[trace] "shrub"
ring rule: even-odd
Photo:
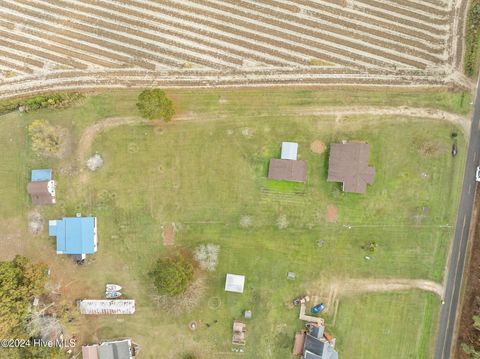
[[[148,89],[141,92],[138,99],[137,107],[142,117],[152,120],[153,119],[161,119],[167,122],[171,120],[175,113],[173,106],[173,102],[168,98],[163,90],[159,89]]]
[[[61,137],[60,132],[57,128],[51,125],[48,121],[44,120],[35,120],[29,125],[28,130],[31,139],[32,147],[33,151],[41,153],[47,155],[54,155],[58,154],[61,148],[62,141]]]
[[[150,275],[159,294],[173,296],[179,295],[184,293],[193,279],[193,267],[192,265],[185,255],[178,253],[176,255],[158,259],[153,270],[151,271]]]
[[[468,355],[470,359],[480,359],[480,352],[476,351],[474,347],[465,343],[461,343],[461,347],[464,353]]]
[[[25,112],[34,111],[43,108],[65,108],[69,106],[73,103],[84,97],[81,93],[67,93],[65,94],[53,94],[41,96],[37,96],[25,99],[19,99],[7,100],[0,102],[0,115],[11,112],[21,108]]]

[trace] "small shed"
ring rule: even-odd
[[[239,293],[243,293],[244,290],[245,276],[241,275],[231,274],[227,274],[226,277],[225,287],[225,291]]]
[[[306,333],[303,329],[303,331],[296,333],[295,338],[292,354],[296,356],[302,356],[306,337]]]
[[[52,180],[52,169],[36,169],[31,171],[31,180],[32,182],[43,181],[48,181]]]
[[[55,192],[56,184],[52,177],[52,169],[39,169],[37,170],[32,170],[31,175],[31,182],[28,183],[27,187],[27,191],[30,195],[32,199],[32,203],[35,205],[41,205],[52,204],[56,203],[56,190]]]
[[[281,159],[290,160],[297,160],[298,147],[298,143],[290,142],[282,142],[281,157]]]
[[[247,319],[251,319],[252,317],[252,311],[250,310],[245,310],[244,313],[244,318]]]

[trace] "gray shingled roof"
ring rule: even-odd
[[[99,354],[99,359],[130,359],[130,352],[129,345],[127,341],[122,341],[120,342],[111,342],[103,343],[99,346],[98,350]]]
[[[338,354],[332,346],[328,342],[320,340],[308,334],[307,334],[304,346],[304,359],[338,359]]]

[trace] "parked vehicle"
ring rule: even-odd
[[[452,148],[452,157],[455,157],[457,154],[457,144],[455,143],[453,143]]]
[[[311,308],[311,313],[313,314],[317,314],[321,312],[325,309],[325,305],[322,303],[320,304],[319,304]]]
[[[479,182],[480,182],[480,166],[477,166],[476,173],[476,181]]]

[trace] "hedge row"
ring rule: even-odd
[[[480,0],[472,0],[468,12],[466,28],[465,41],[465,48],[464,69],[466,76],[473,77],[477,75],[480,62],[480,48],[479,44],[480,40]]]
[[[67,107],[73,103],[84,97],[84,95],[79,93],[62,93],[60,94],[52,94],[41,96],[37,96],[25,99],[16,99],[1,101],[0,104],[0,115],[1,115],[18,110],[21,110],[25,112],[34,111],[43,108],[63,108]]]

